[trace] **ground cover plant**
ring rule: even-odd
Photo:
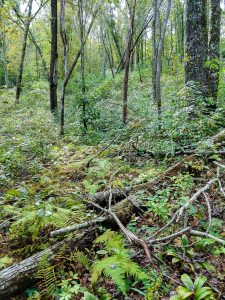
[[[112,300],[117,299],[145,300],[166,299],[224,299],[224,265],[225,243],[224,232],[225,174],[224,71],[223,67],[224,51],[224,5],[218,1],[186,1],[185,6],[183,1],[87,1],[83,0],[63,1],[14,1],[0,1],[0,206],[0,299]]]

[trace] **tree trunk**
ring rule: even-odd
[[[80,58],[81,56],[80,65],[81,87],[82,97],[82,117],[83,129],[83,133],[86,134],[87,132],[87,118],[86,109],[87,111],[86,102],[86,91],[85,72],[85,28],[84,17],[83,4],[83,0],[79,0],[78,3],[78,15],[79,19],[80,39],[80,45],[81,53]]]
[[[29,37],[32,42],[33,43],[35,47],[37,52],[39,55],[41,59],[43,68],[44,70],[44,74],[47,80],[49,80],[49,74],[46,62],[44,58],[44,56],[42,50],[38,44],[32,32],[29,29]]]
[[[56,111],[57,105],[57,61],[58,57],[57,42],[57,29],[58,25],[57,16],[57,1],[55,0],[51,0],[51,51],[50,70],[50,74],[49,78],[50,84],[50,107],[52,112]]]
[[[154,0],[153,3],[153,12],[152,31],[152,85],[153,91],[152,89],[153,95],[153,99],[155,103],[157,101],[156,86],[156,80],[157,64],[157,60],[158,44],[157,39],[158,41],[157,35],[158,37],[157,32],[158,26],[157,21],[159,18],[159,2],[158,0]]]
[[[50,263],[54,258],[55,254],[65,245],[70,246],[71,250],[91,242],[95,236],[94,232],[91,229],[90,232],[82,235],[76,235],[76,237],[71,240],[66,240],[58,243],[45,250],[42,251],[26,259],[7,268],[0,271],[0,300],[12,299],[8,296],[15,294],[15,293],[23,290],[29,286],[35,280],[35,276],[39,265],[43,258],[44,257],[48,256]]]
[[[153,44],[155,49],[153,49],[154,51],[153,76],[152,74],[153,80],[153,96],[157,104],[157,109],[159,121],[160,121],[161,115],[162,106],[161,93],[161,80],[162,56],[164,43],[165,35],[167,27],[169,17],[172,3],[172,0],[168,0],[168,2],[163,25],[160,35],[160,38],[158,42],[158,46],[156,49],[156,24],[159,13],[157,13],[159,6],[158,1],[156,0],[155,3],[155,14],[154,18],[155,26],[153,26],[154,38],[153,37],[154,41]]]
[[[219,80],[220,62],[220,39],[221,19],[221,15],[220,0],[211,0],[210,3],[210,21],[209,44],[209,56],[208,58],[210,63],[208,75],[208,95],[206,96],[213,98],[213,102],[211,106],[210,105],[211,110],[216,108],[216,104],[218,91]]]
[[[5,26],[3,25],[4,26],[3,29],[3,34],[2,39],[3,37],[2,45],[3,59],[4,69],[5,85],[8,89],[9,85],[9,80],[8,69],[7,52],[6,38],[5,31]]]
[[[130,15],[131,20],[130,25],[130,30],[128,38],[127,49],[126,49],[125,68],[124,82],[123,93],[123,108],[122,117],[123,123],[126,123],[127,122],[127,118],[128,110],[127,112],[128,106],[128,88],[129,80],[130,62],[132,49],[132,45],[134,30],[135,14],[136,4],[136,0],[133,0],[133,2]]]
[[[61,97],[61,103],[64,103],[65,99],[66,90],[67,86],[72,74],[75,67],[76,66],[81,55],[81,47],[80,47],[71,65],[68,69],[67,73],[65,74],[62,86]],[[95,18],[96,18],[98,12],[102,2],[101,0],[100,2],[93,14],[93,16],[88,28],[85,38],[84,43],[85,44],[93,26]],[[64,108],[61,112],[61,133],[63,136],[64,132]]]
[[[207,60],[208,52],[207,18],[207,0],[187,0],[186,5],[186,33],[185,50],[186,54],[185,73],[185,81],[188,85],[191,81],[199,91],[203,97],[206,93],[206,69],[205,64]],[[191,99],[194,105],[195,98],[192,95]]]
[[[21,95],[22,83],[23,69],[24,65],[25,53],[26,55],[27,40],[29,29],[30,24],[31,20],[32,8],[33,0],[29,0],[28,7],[28,13],[26,19],[24,31],[22,47],[20,61],[18,72],[17,82],[16,89],[16,103],[19,103],[20,93]]]
[[[64,74],[64,78],[67,74],[68,70],[68,59],[69,49],[66,31],[65,28],[65,12],[66,0],[61,0],[60,3],[60,34],[63,46],[64,53],[63,62]],[[65,101],[65,97],[62,97],[61,100],[61,135],[64,135],[64,115],[65,115],[64,111]]]

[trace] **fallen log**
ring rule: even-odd
[[[124,188],[123,190],[119,189],[113,189],[110,191],[99,192],[92,196],[90,198],[94,201],[100,205],[102,205],[109,197],[111,192],[114,201],[119,201],[123,199],[132,192],[132,193],[142,189],[145,189],[149,191],[153,190],[154,186],[158,184],[167,177],[174,176],[175,176],[184,168],[186,163],[192,160],[197,152],[196,150],[192,150],[195,152],[192,152],[187,156],[183,159],[169,168],[164,172],[157,177],[152,180],[148,182],[129,187]],[[221,132],[212,137],[211,137],[205,141],[201,142],[199,142],[199,145],[204,144],[204,143],[214,145],[218,143],[220,143],[225,140],[225,130],[222,130]],[[218,154],[224,154],[224,151],[218,151]]]
[[[88,227],[88,233],[81,235],[77,236],[71,240],[64,240],[28,258],[5,269],[0,272],[0,300],[5,300],[7,296],[11,295],[16,292],[22,290],[31,284],[34,278],[38,267],[43,257],[48,255],[49,261],[53,261],[55,255],[62,246],[66,245],[72,249],[77,247],[81,248],[81,245],[88,242],[88,243],[92,242],[95,237],[94,231],[95,226],[98,222],[95,221],[91,222],[92,221],[79,225],[74,225],[78,227],[77,229],[83,229]],[[122,221],[126,223],[133,213],[134,207],[132,203],[134,200],[125,199],[118,203],[112,208],[115,214],[117,214]],[[112,218],[108,217],[101,217],[101,221],[107,221],[110,225],[114,223]],[[69,232],[74,231],[67,228],[65,233]],[[57,233],[51,235],[53,236],[58,235]],[[60,234],[62,234],[62,228]]]
[[[89,230],[88,233],[81,234],[70,240],[64,240],[38,253],[31,256],[31,257],[27,258],[20,262],[0,271],[0,300],[6,300],[11,295],[24,290],[26,288],[35,280],[35,275],[37,271],[39,265],[44,256],[45,257],[48,256],[50,262],[53,261],[55,256],[60,249],[65,245],[71,250],[78,247],[80,248],[87,243],[89,243],[94,240],[95,236],[93,231]]]
[[[195,155],[192,155],[187,157],[175,164],[164,172],[155,178],[150,181],[136,185],[124,188],[124,189],[115,188],[107,191],[99,192],[91,196],[90,197],[91,200],[103,206],[108,200],[111,194],[113,202],[115,202],[119,201],[125,198],[132,193],[134,193],[140,190],[144,189],[148,191],[153,191],[156,185],[157,185],[163,180],[167,177],[169,177],[177,175],[185,166],[187,162],[192,160],[194,156]]]
[[[104,224],[108,223],[112,224],[114,222],[113,218],[109,215],[101,217],[99,217],[83,223],[81,224],[77,224],[69,226],[50,232],[50,236],[53,237],[65,234],[67,234],[74,231],[79,230],[86,228],[90,228],[98,224]],[[129,220],[134,210],[139,204],[137,200],[133,198],[131,200],[128,196],[128,198],[121,201],[116,204],[112,207],[112,212],[115,213],[122,222],[125,223]]]

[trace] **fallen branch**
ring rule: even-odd
[[[108,219],[108,217],[100,217],[95,219],[94,219],[83,223],[65,227],[66,228],[63,228],[50,232],[50,237],[53,237],[61,235],[70,233],[71,232],[83,229],[97,225],[102,223]]]
[[[190,234],[201,237],[206,238],[212,239],[219,243],[223,244],[223,245],[225,244],[225,240],[219,238],[206,232],[203,232],[195,230],[190,230]]]
[[[87,243],[93,240],[95,236],[92,230],[88,232],[81,235],[77,235],[76,237],[71,240],[64,240],[52,246],[47,249],[35,254],[28,258],[22,261],[0,271],[0,299],[4,300],[9,298],[7,297],[19,291],[23,290],[31,284],[34,279],[37,269],[43,257],[48,257],[50,262],[54,260],[55,254],[65,245],[70,248],[73,249],[77,247],[81,247]]]
[[[110,143],[109,143],[102,149],[93,157],[89,160],[86,166],[88,169],[90,166],[91,162],[106,150],[113,144],[113,142],[117,140],[122,134],[121,134],[119,135],[118,135],[111,140]]]
[[[110,217],[109,215],[97,218],[86,222],[81,224],[77,224],[56,230],[51,232],[50,235],[52,237],[58,236],[60,235],[67,234],[74,231],[92,227],[98,224],[107,223],[105,222],[112,223],[113,218],[111,214],[115,213],[125,222],[128,220],[133,212],[134,208],[133,204],[135,201],[135,205],[138,206],[138,203],[133,198],[131,202],[129,199],[125,199],[113,206],[112,205]],[[92,205],[108,214],[108,210],[104,209],[100,206],[94,202],[86,200],[85,202]]]

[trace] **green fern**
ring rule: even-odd
[[[45,295],[49,299],[53,296],[56,289],[58,282],[55,273],[55,267],[50,264],[48,260],[48,254],[46,254],[42,259],[38,267],[38,272],[37,270],[36,278],[40,279],[39,287],[40,291],[40,295],[44,297]]]
[[[74,210],[58,207],[55,206],[49,203],[43,203],[37,210],[32,206],[27,206],[23,213],[23,217],[20,218],[13,223],[10,228],[11,238],[14,238],[20,236],[20,238],[25,238],[32,236],[32,240],[35,241],[41,229],[48,226],[54,226],[55,228],[59,228],[67,226],[76,223],[82,222],[85,218],[84,210],[78,205],[78,209]]]
[[[105,233],[96,239],[95,244],[102,243],[105,247],[106,252],[112,256],[107,256],[101,260],[97,260],[92,266],[92,283],[95,284],[103,272],[105,276],[110,278],[116,285],[120,291],[125,295],[127,291],[126,280],[127,277],[134,277],[136,281],[140,281],[141,282],[148,279],[148,275],[142,271],[139,265],[132,261],[129,257],[129,251],[125,248],[124,243],[123,237],[121,235],[110,230],[107,230]]]

